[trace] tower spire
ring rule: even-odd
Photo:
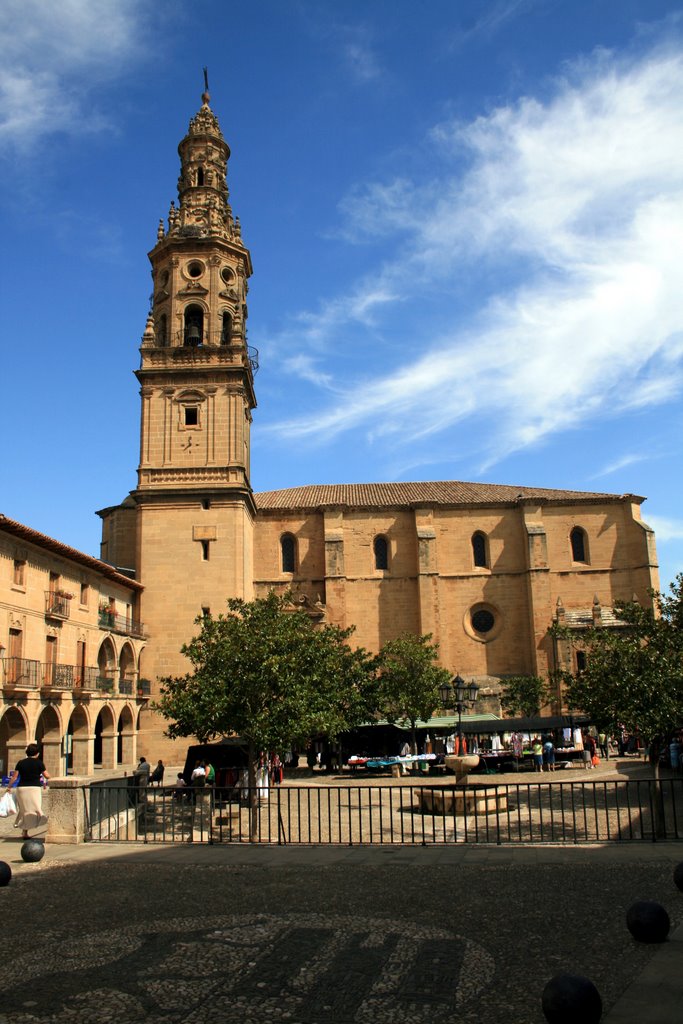
[[[208,69],[206,66],[203,68],[204,82],[205,88],[201,98],[202,100],[202,104],[208,106],[210,101],[209,87],[208,80]]]

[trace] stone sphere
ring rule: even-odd
[[[674,870],[673,877],[675,884],[679,890],[683,891],[683,862],[680,862]]]
[[[644,943],[660,943],[666,941],[670,928],[670,920],[667,912],[663,906],[654,900],[640,900],[632,904],[628,909],[626,919],[627,927],[634,939]]]
[[[45,853],[45,847],[43,842],[37,839],[29,838],[23,842],[20,852],[23,861],[32,863],[39,862],[43,857]]]
[[[549,980],[542,993],[542,1009],[545,1017],[549,1024],[575,1024],[579,1021],[583,1024],[598,1024],[602,1016],[602,1002],[600,994],[594,984],[586,977],[564,973],[560,973]]]
[[[12,871],[10,866],[4,861],[0,861],[0,887],[8,885],[11,879],[12,875]]]

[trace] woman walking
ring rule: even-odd
[[[19,782],[15,792],[18,810],[14,827],[22,829],[22,839],[29,839],[28,830],[44,826],[48,821],[42,810],[42,790],[46,787],[49,776],[41,757],[38,744],[32,743],[26,747],[26,757],[17,763],[8,783],[9,790],[18,778]]]

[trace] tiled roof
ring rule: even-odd
[[[37,531],[0,513],[0,530],[82,565],[116,582],[140,591],[145,588],[141,584],[118,571],[112,566]]]
[[[557,502],[591,503],[598,501],[621,502],[622,496],[613,494],[454,481],[414,482],[313,485],[262,492],[254,495],[259,511],[276,510],[309,510],[329,506],[342,506],[356,508],[414,507],[424,505],[440,505],[451,506],[508,504],[527,499],[544,503]]]

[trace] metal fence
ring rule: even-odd
[[[319,845],[549,844],[682,840],[683,836],[683,779],[579,782],[459,786],[377,785],[301,786],[285,785],[263,790],[205,788],[175,791],[171,788],[136,785],[131,778],[126,785],[98,784],[84,788],[89,838],[93,841],[244,843]]]

